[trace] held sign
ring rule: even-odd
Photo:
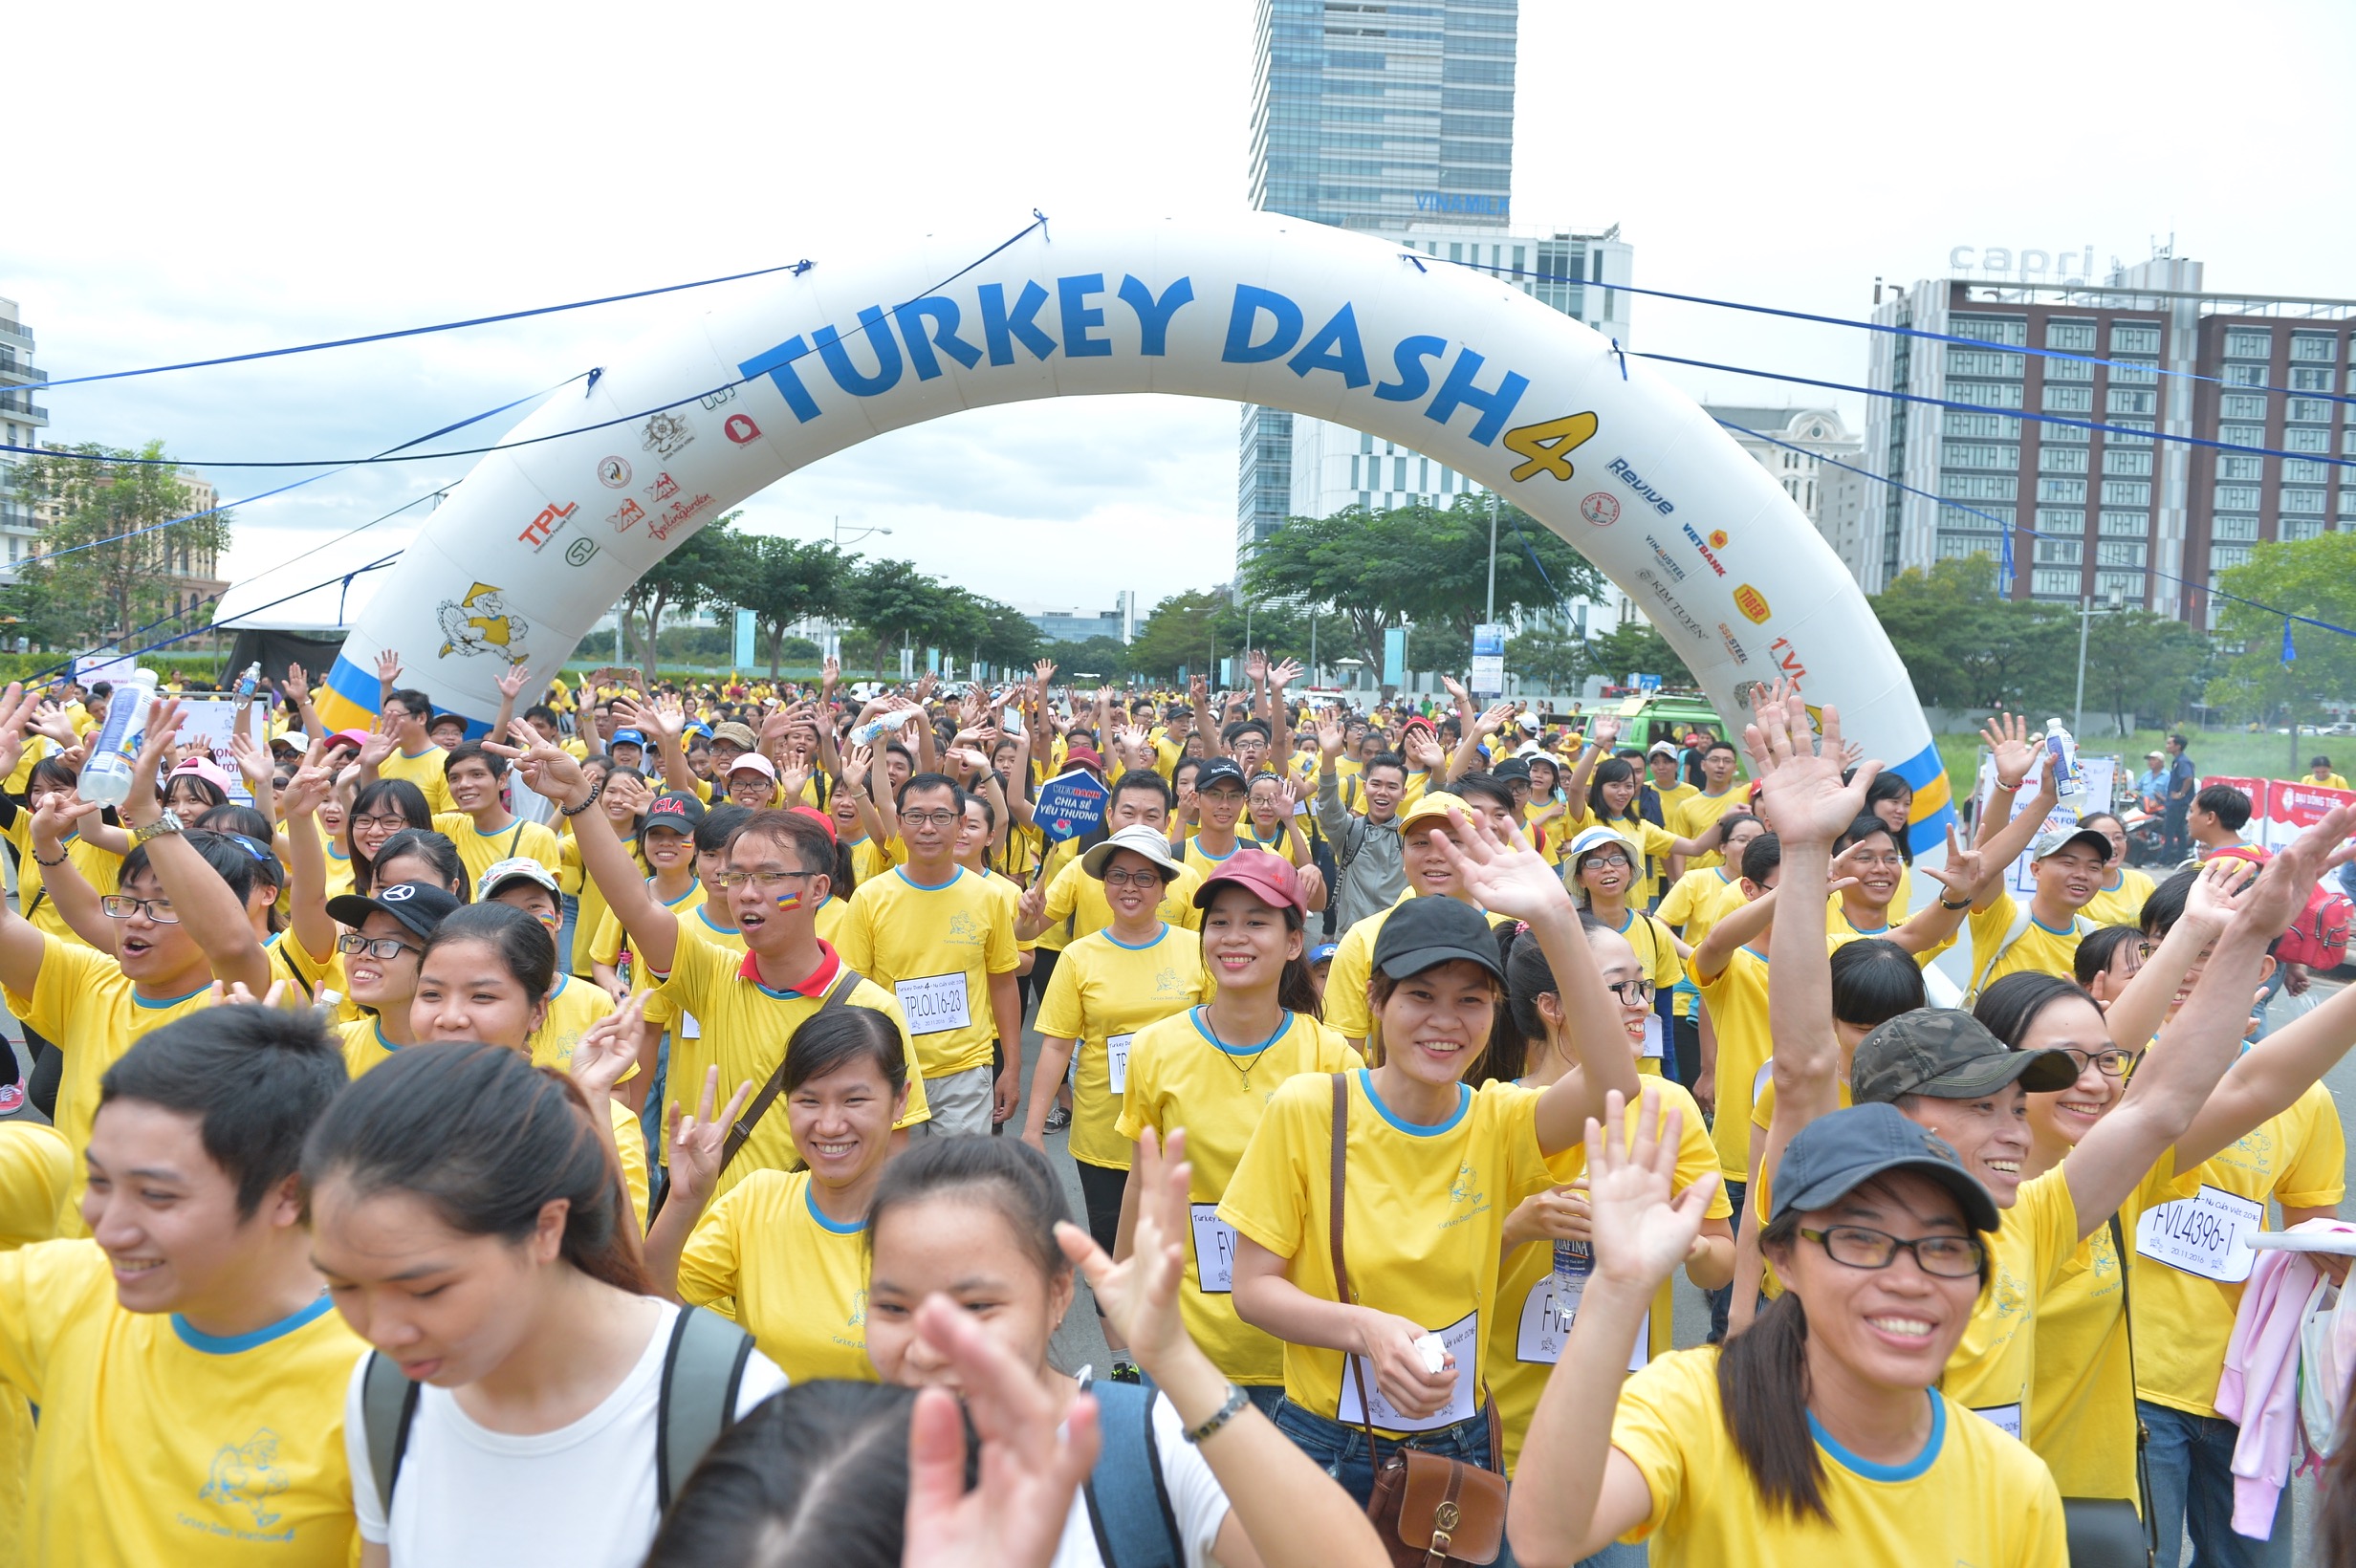
[[[1085,771],[1075,769],[1043,785],[1034,805],[1035,820],[1049,842],[1058,842],[1094,830],[1103,822],[1108,796],[1107,787]]]

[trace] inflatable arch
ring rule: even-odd
[[[1689,399],[1590,330],[1494,278],[1326,227],[1254,213],[1226,219],[1096,228],[1058,220],[973,265],[982,247],[927,240],[867,265],[823,263],[630,349],[578,396],[561,392],[515,427],[433,514],[363,614],[329,676],[324,716],[337,725],[367,722],[379,704],[372,651],[400,649],[410,684],[479,725],[497,711],[496,675],[517,663],[538,687],[635,577],[710,519],[788,473],[878,433],[971,407],[1052,396],[1160,392],[1259,403],[1338,422],[1415,449],[1496,490],[1568,540],[1642,605],[1728,718],[1738,724],[1754,684],[1788,676],[1811,704],[1838,703],[1847,732],[1914,785],[1915,848],[1934,851],[1952,816],[1947,781],[1906,671],[1851,577],[1779,486]]]

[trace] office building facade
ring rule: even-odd
[[[0,430],[10,446],[39,446],[49,422],[47,409],[33,401],[48,375],[33,365],[34,335],[22,321],[16,301],[0,297]],[[14,583],[18,565],[34,552],[40,525],[30,509],[16,497],[11,453],[0,452],[0,538],[5,538],[5,561],[0,561],[0,584]]]
[[[1871,593],[1907,569],[1980,554],[2012,564],[2006,589],[2014,598],[2122,604],[2214,626],[2215,574],[2247,561],[2256,544],[2356,527],[2356,473],[2330,461],[2356,455],[2356,425],[2340,392],[2356,389],[2356,301],[2207,292],[2200,262],[2165,255],[2113,271],[2102,284],[1927,280],[1881,303],[1876,321],[1967,340],[1875,334],[1870,384],[1935,402],[1875,399],[1868,412],[1865,465],[1912,488],[1867,487],[1858,577]]]

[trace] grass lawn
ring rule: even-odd
[[[2238,730],[2188,731],[2192,756],[2200,776],[2239,776],[2287,778],[2305,775],[2307,759],[2320,753],[2333,757],[2337,771],[2345,775],[2356,761],[2356,736],[2320,736],[2302,732],[2298,743],[2297,767],[2291,768],[2291,737],[2269,732],[2254,734]],[[2145,730],[2124,737],[2105,737],[2083,743],[2086,755],[2117,756],[2128,777],[2142,773],[2144,752],[2164,747],[2165,731]],[[1942,734],[1936,737],[1937,748],[1952,781],[1964,781],[1975,776],[1980,743],[1974,734]]]

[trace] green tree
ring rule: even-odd
[[[736,606],[753,611],[772,680],[778,678],[789,626],[812,616],[833,616],[840,610],[857,555],[847,555],[830,540],[796,540],[772,536],[743,538],[738,576],[730,586]]]
[[[921,572],[911,560],[883,559],[864,563],[852,572],[844,603],[851,620],[874,640],[873,675],[880,680],[883,676],[886,649],[911,647],[944,626],[949,611],[945,591],[933,577]]]
[[[1327,518],[1293,517],[1259,545],[1243,574],[1243,586],[1257,600],[1319,607],[1341,623],[1326,635],[1377,669],[1382,662],[1384,632],[1409,623],[1428,630],[1435,654],[1451,655],[1447,663],[1429,667],[1462,667],[1468,656],[1472,628],[1483,618],[1488,594],[1490,498],[1466,494],[1445,509],[1417,505],[1391,509],[1348,508]],[[1601,594],[1603,577],[1564,541],[1516,508],[1502,505],[1495,559],[1495,608],[1501,621],[1516,609],[1559,609],[1577,599]],[[1468,651],[1456,656],[1459,638]]]
[[[2252,603],[2223,601],[2218,614],[2218,640],[2228,647],[2238,644],[2208,689],[2211,704],[2259,719],[2276,718],[2293,728],[2291,773],[2299,772],[2297,728],[2320,720],[2324,699],[2345,701],[2356,693],[2356,639],[2313,626],[2295,624],[2290,628],[2295,659],[2286,664],[2281,658],[2286,612],[2341,626],[2356,625],[2356,534],[2333,533],[2303,541],[2258,544],[2249,562],[2219,574],[2219,588]]]
[[[1671,644],[1653,626],[1634,621],[1590,640],[1586,649],[1595,668],[1616,685],[1634,673],[1658,675],[1665,686],[1692,686],[1698,684]]]
[[[1926,706],[2031,708],[2068,698],[2067,683],[2074,677],[2075,611],[2066,607],[2006,599],[1996,590],[1996,563],[1986,555],[1937,561],[1927,571],[1909,567],[1869,601]]]
[[[2201,686],[2200,676],[2213,656],[2208,638],[2187,622],[2141,610],[2094,615],[2087,629],[2085,697],[2110,714],[2119,733],[2141,728],[2163,728],[2177,719]]]
[[[1130,670],[1159,679],[1173,680],[1179,670],[1215,674],[1218,662],[1239,656],[1249,646],[1257,646],[1275,659],[1292,658],[1307,664],[1310,647],[1308,614],[1296,606],[1275,602],[1238,603],[1231,593],[1217,589],[1184,592],[1165,599],[1148,615],[1129,650]],[[1329,661],[1352,644],[1343,642],[1339,650],[1334,638],[1336,619],[1330,610],[1322,625],[1326,639],[1320,652]]]
[[[9,596],[8,611],[39,630],[20,634],[52,642],[120,642],[171,613],[178,581],[195,574],[231,543],[231,516],[227,512],[173,523],[191,510],[176,466],[162,460],[163,443],[151,442],[138,452],[88,443],[18,461],[13,469],[18,500],[52,510],[56,519],[41,534],[41,555],[18,571],[26,591]],[[165,637],[207,621],[202,617],[161,630]]]
[[[976,600],[985,623],[981,636],[971,644],[974,656],[999,670],[1017,669],[1031,664],[1048,644],[1036,624],[1028,617],[1002,601],[977,596]]]
[[[622,596],[625,638],[637,646],[644,668],[654,669],[658,664],[657,633],[664,614],[731,604],[733,586],[746,576],[746,540],[730,529],[742,512],[731,512],[699,529],[648,569]]]
[[[1594,665],[1591,645],[1550,617],[1534,623],[1509,640],[1506,648],[1506,669],[1528,685],[1554,691],[1576,691]]]
[[[1132,673],[1131,649],[1117,639],[1100,634],[1080,642],[1044,642],[1038,655],[1055,660],[1058,667],[1058,679],[1076,682],[1098,680],[1117,684]]]

